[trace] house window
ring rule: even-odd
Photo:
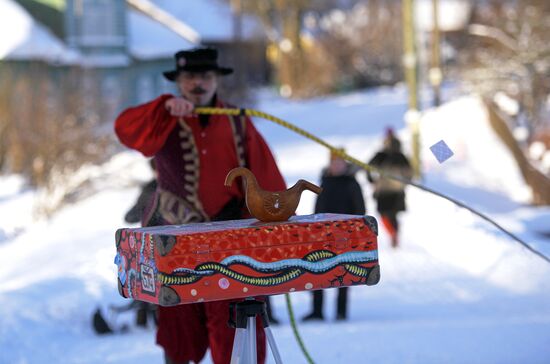
[[[75,0],[75,16],[80,19],[79,36],[80,34],[79,45],[85,47],[108,46],[124,46],[124,14],[121,7],[122,3],[118,0],[117,1],[109,0]]]

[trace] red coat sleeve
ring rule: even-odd
[[[252,122],[247,117],[246,124],[246,141],[248,165],[249,168],[256,177],[261,188],[268,191],[281,191],[286,189],[286,184],[278,168],[274,158],[266,142],[254,126]]]
[[[173,97],[172,95],[166,94],[148,103],[127,109],[118,116],[115,122],[115,132],[122,144],[128,147],[139,151],[143,154],[148,157],[152,156],[161,149],[177,122],[177,118],[171,116],[164,106],[165,101]]]

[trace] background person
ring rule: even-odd
[[[332,213],[361,215],[365,215],[365,204],[361,188],[355,177],[356,168],[337,155],[331,153],[328,167],[322,171],[321,182],[322,192],[317,198],[315,208],[315,213]],[[305,321],[314,320],[323,320],[323,290],[317,290],[312,292],[313,298],[313,311],[302,319]],[[345,320],[347,316],[347,287],[338,288],[337,311],[336,320]]]
[[[153,178],[148,182],[141,186],[140,194],[134,205],[128,210],[124,217],[125,222],[130,223],[137,223],[141,221],[143,217],[145,211],[149,203],[152,199],[157,188],[157,184],[156,169],[154,159],[150,159],[149,163],[154,173]]]
[[[377,204],[377,209],[381,217],[382,223],[389,234],[391,239],[391,246],[396,249],[399,245],[398,235],[399,227],[397,216],[399,212],[406,210],[405,199],[405,185],[401,182],[386,178],[381,178],[373,173],[367,172],[367,178],[374,186],[373,196]],[[383,142],[383,148],[367,163],[383,172],[407,179],[412,179],[412,170],[408,159],[401,151],[401,143],[395,135],[392,128],[388,128]]]

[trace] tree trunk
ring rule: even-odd
[[[532,191],[532,203],[535,205],[550,205],[550,179],[543,174],[531,165],[513,136],[504,119],[498,112],[498,107],[492,101],[485,99],[484,103],[488,111],[490,124],[493,129],[512,154],[526,183],[528,184]]]
[[[282,30],[283,38],[290,45],[290,49],[282,49],[280,53],[279,76],[280,83],[286,87],[290,92],[289,96],[294,97],[299,97],[302,90],[302,78],[303,58],[300,35],[301,30],[302,12],[299,4],[288,2],[286,9],[282,10]]]

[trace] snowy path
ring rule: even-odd
[[[402,216],[402,249],[392,250],[383,230],[379,238],[382,279],[376,287],[351,287],[349,321],[341,323],[334,321],[336,291],[328,290],[325,301],[326,323],[299,324],[300,332],[317,363],[535,363],[550,363],[550,265],[530,253],[484,221],[444,200],[410,187],[407,200],[409,208]],[[126,335],[98,337],[91,331],[90,318],[95,307],[125,303],[116,290],[114,255],[114,230],[124,225],[121,217],[137,196],[137,188],[123,188],[115,183],[93,197],[65,209],[48,222],[30,223],[29,212],[32,205],[32,191],[17,190],[17,180],[0,178],[0,363],[162,363],[162,351],[154,345],[154,329],[133,329]],[[525,207],[526,193],[510,158],[479,120],[482,115],[474,99],[464,99],[450,104],[425,118],[425,150],[430,140],[445,139],[457,153],[454,158],[440,166],[430,154],[424,154],[427,185],[473,205],[534,245],[550,254],[550,242],[535,232],[549,226],[550,209]],[[399,118],[403,109],[402,92],[385,90],[377,93],[363,93],[295,105],[273,100],[260,107],[266,111],[295,122],[338,145],[344,145],[351,154],[364,160],[379,146],[379,137],[386,124],[378,121],[384,116],[390,118],[406,142],[407,133]],[[316,182],[327,157],[327,151],[259,121],[258,126],[268,137],[289,185],[301,177]],[[283,295],[273,298],[275,314],[284,322],[273,331],[285,363],[305,363],[289,327]],[[309,293],[292,294],[295,313],[298,318],[306,314],[310,304]],[[347,124],[335,133],[323,121],[328,116],[339,117]],[[133,153],[125,153],[112,163],[144,164],[143,160]],[[298,212],[311,213],[313,196],[305,193]],[[364,175],[360,174],[369,212],[373,214],[374,206]],[[129,315],[118,318],[117,324],[133,321]],[[469,137],[461,139],[459,128],[466,128]],[[462,120],[460,127],[452,128],[453,118]],[[439,130],[432,124],[443,119]]]

